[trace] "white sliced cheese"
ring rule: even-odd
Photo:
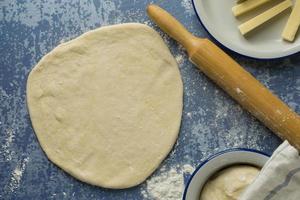
[[[236,1],[238,4],[243,2],[247,0],[236,0]]]
[[[275,6],[261,14],[242,24],[239,27],[240,32],[244,35],[268,21],[281,13],[292,6],[292,4],[291,0],[286,0],[281,3]]]
[[[290,16],[282,34],[283,39],[287,40],[288,41],[293,42],[295,38],[295,37],[300,25],[300,0],[296,0],[296,2],[292,12]]]
[[[246,13],[268,2],[273,1],[271,0],[248,0],[246,1],[241,3],[233,7],[232,10],[233,13],[236,17]]]

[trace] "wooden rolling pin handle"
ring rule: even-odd
[[[191,51],[195,50],[201,41],[202,39],[196,37],[186,30],[186,28],[170,14],[166,11],[158,6],[153,4],[150,4],[147,8],[147,12],[149,16],[164,32],[184,46],[187,50],[189,54],[194,52],[189,52],[191,49]]]
[[[256,79],[216,45],[207,39],[201,39],[194,36],[190,33],[172,16],[160,7],[153,5],[149,5],[147,9],[148,14],[160,27],[163,30],[173,38],[182,44],[187,49],[190,59],[197,67],[222,88],[246,109],[282,138],[287,140],[293,145],[300,150],[300,117],[287,106],[287,105],[274,95]]]

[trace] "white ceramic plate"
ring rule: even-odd
[[[245,164],[253,165],[262,168],[269,158],[268,156],[261,152],[255,150],[247,149],[233,149],[221,152],[211,157],[198,166],[194,173],[192,175],[186,186],[183,197],[184,200],[199,200],[201,191],[206,182],[212,175],[216,173],[220,170],[232,165]]]
[[[297,37],[294,43],[291,43],[281,40],[281,34],[287,21],[290,12],[286,12],[272,20],[272,21],[264,25],[253,32],[246,37],[242,36],[237,28],[239,24],[253,17],[253,14],[248,14],[237,19],[232,15],[231,9],[235,4],[236,0],[193,0],[194,8],[202,24],[209,33],[214,38],[225,47],[239,54],[254,58],[263,59],[271,59],[285,57],[300,52],[300,31],[298,31]],[[256,12],[257,15],[261,10]]]

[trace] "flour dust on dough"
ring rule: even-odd
[[[41,145],[50,160],[67,172],[82,181],[95,185],[108,188],[126,188],[134,186],[144,181],[159,165],[171,150],[178,136],[182,112],[183,98],[183,87],[177,64],[170,52],[157,32],[145,25],[130,23],[104,27],[88,32],[71,41],[60,45],[43,57],[29,75],[27,83],[27,96],[28,106],[33,127]]]

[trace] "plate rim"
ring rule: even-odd
[[[201,25],[208,34],[211,39],[219,46],[223,49],[224,49],[233,53],[247,58],[264,61],[268,61],[277,60],[290,57],[300,53],[300,49],[295,52],[289,53],[287,55],[271,57],[258,57],[252,56],[242,53],[239,52],[227,46],[220,41],[214,36],[212,34],[204,24],[202,19],[196,8],[195,1],[197,0],[191,0],[193,8],[198,20],[199,21]]]

